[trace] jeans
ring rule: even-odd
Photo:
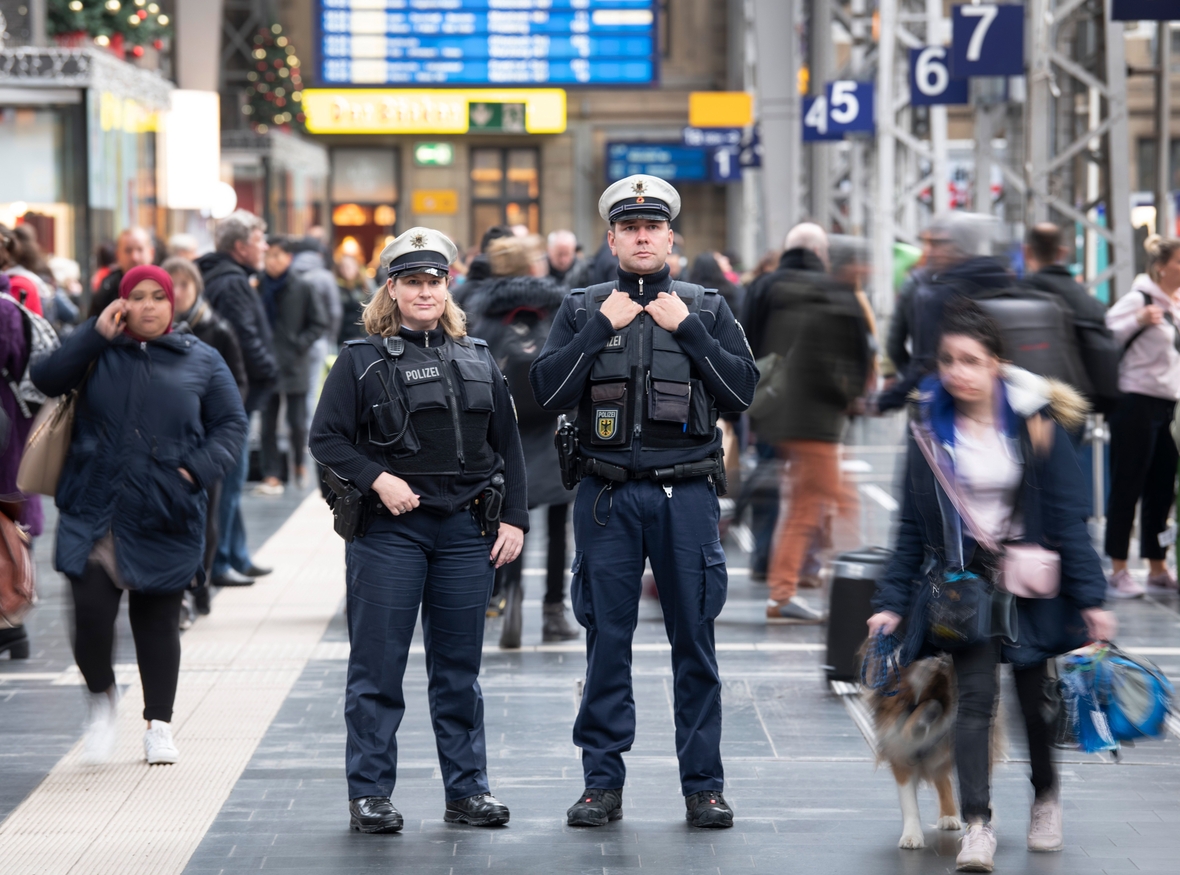
[[[952,656],[958,686],[959,702],[955,725],[955,755],[959,782],[961,814],[965,821],[979,820],[990,821],[990,775],[991,735],[997,698],[998,639],[987,639],[979,644],[953,651]]]
[[[237,466],[228,472],[222,482],[221,494],[217,509],[220,538],[213,563],[212,576],[217,577],[225,574],[232,568],[240,572],[251,566],[251,559],[248,549],[245,530],[240,508],[241,496],[248,470],[249,444],[248,439],[243,445],[241,457]]]
[[[144,695],[144,719],[171,722],[180,665],[179,613],[183,592],[152,594],[129,591],[129,614]],[[69,576],[74,602],[74,657],[91,693],[107,691],[115,682],[113,659],[116,620],[123,590],[117,587],[99,564],[90,562],[81,577]]]
[[[1037,799],[1056,793],[1057,777],[1051,749],[1050,728],[1046,722],[1042,708],[1047,678],[1046,662],[1021,667],[1013,666],[1016,689],[1027,733],[1031,768],[1031,780]]]

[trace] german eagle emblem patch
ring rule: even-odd
[[[617,434],[619,411],[616,409],[598,410],[596,417],[596,428],[597,436],[602,440],[610,440]]]

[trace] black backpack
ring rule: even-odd
[[[1018,287],[997,290],[978,290],[971,296],[987,314],[999,324],[1008,358],[1017,366],[1041,376],[1057,379],[1070,385],[1088,397],[1093,397],[1095,388],[1082,358],[1072,311],[1067,304],[1055,295]]]
[[[555,423],[557,414],[553,411],[545,410],[536,400],[529,381],[529,369],[543,349],[553,324],[553,314],[522,306],[498,320],[484,316],[475,327],[474,333],[486,340],[501,371],[506,378],[514,402],[519,427],[524,430]]]

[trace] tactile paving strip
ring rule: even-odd
[[[143,758],[142,689],[134,676],[120,706],[118,747],[110,764],[92,768],[81,763],[81,742],[55,766],[43,782],[0,826],[0,872],[24,875],[127,875],[180,873],[216,816],[325,631],[344,594],[343,544],[333,531],[324,504],[317,494],[310,496],[258,553],[259,563],[274,566],[275,573],[249,588],[223,590],[212,613],[183,636],[180,682],[172,727],[181,756],[177,765],[148,767]]]

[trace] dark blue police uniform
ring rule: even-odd
[[[395,336],[347,342],[328,377],[311,427],[310,448],[318,463],[363,493],[373,518],[347,546],[347,616],[351,646],[345,707],[347,734],[346,765],[354,828],[369,832],[393,831],[402,821],[388,803],[396,781],[397,733],[406,707],[402,684],[417,613],[421,607],[431,714],[447,801],[446,820],[480,824],[492,800],[501,812],[490,822],[507,822],[508,810],[489,796],[482,697],[478,682],[486,607],[495,574],[489,557],[496,534],[472,512],[491,482],[504,483],[502,521],[527,530],[528,520],[524,462],[511,399],[502,376],[483,341],[450,337],[441,329],[415,332],[402,327]],[[417,509],[393,516],[370,489],[385,471],[403,479],[421,499]],[[356,801],[381,803],[392,815],[357,810]],[[467,811],[473,798],[482,811]]]
[[[689,798],[689,819],[699,826],[732,824],[696,821],[692,808],[702,793],[716,804],[722,790],[720,682],[715,652],[713,622],[725,602],[727,582],[724,554],[719,540],[717,486],[721,472],[721,436],[716,424],[718,412],[744,411],[752,399],[758,375],[745,338],[723,299],[713,291],[671,281],[667,267],[645,277],[619,269],[617,281],[571,292],[557,315],[546,345],[529,374],[536,399],[551,410],[576,410],[583,479],[574,508],[576,550],[571,591],[575,614],[587,631],[587,672],[582,702],[574,727],[574,743],[582,749],[587,792],[568,814],[571,825],[598,825],[621,815],[621,790],[626,779],[622,753],[631,748],[635,732],[635,708],[631,681],[632,639],[636,624],[645,559],[651,561],[672,652],[677,752],[683,793]],[[614,287],[646,306],[661,292],[675,291],[691,311],[674,333],[666,331],[644,312],[617,333],[599,309]],[[650,210],[658,188],[637,199]]]

